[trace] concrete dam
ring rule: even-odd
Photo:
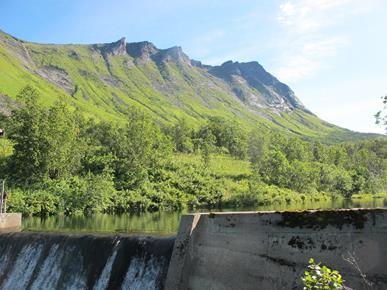
[[[177,236],[168,238],[154,237],[78,235],[38,233],[12,233],[0,234],[0,289],[185,289],[198,290],[211,289],[302,289],[302,277],[310,258],[337,270],[341,273],[345,281],[345,286],[355,289],[387,289],[387,209],[353,209],[351,210],[331,210],[292,212],[251,212],[205,213],[186,215],[182,217]]]

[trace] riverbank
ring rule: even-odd
[[[322,192],[314,190],[300,192],[274,185],[269,185],[253,177],[250,161],[234,159],[228,155],[212,155],[208,168],[204,168],[203,161],[199,156],[191,154],[175,154],[173,160],[167,170],[163,170],[153,173],[158,181],[149,181],[136,190],[116,190],[111,177],[88,175],[84,177],[72,177],[67,179],[46,181],[39,186],[25,189],[21,188],[10,188],[9,209],[14,212],[20,212],[24,215],[46,216],[62,214],[69,215],[104,213],[117,214],[129,212],[178,211],[185,211],[212,210],[224,208],[237,208],[244,207],[255,208],[265,206],[287,207],[286,205],[304,208],[303,204],[308,204],[308,208],[316,208],[320,202],[328,202],[345,199],[342,194]],[[354,200],[365,200],[370,203],[374,198],[380,199],[387,198],[387,194],[357,194],[353,196]]]

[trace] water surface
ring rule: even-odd
[[[168,236],[175,235],[178,229],[180,219],[181,215],[194,211],[185,210],[178,212],[170,212],[162,211],[160,212],[113,215],[105,214],[98,214],[90,216],[65,216],[61,215],[44,218],[36,217],[27,217],[23,218],[23,231],[29,231],[71,232],[78,233],[104,233],[108,234],[115,233],[120,233],[140,235],[151,235]],[[297,204],[276,204],[267,206],[236,208],[213,209],[212,211],[265,211],[272,210],[276,211],[291,210],[321,209],[338,208],[366,208],[387,207],[387,200],[383,199],[372,199],[368,200],[342,200]],[[208,212],[210,210],[199,210]]]

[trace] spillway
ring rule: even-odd
[[[175,238],[123,236],[76,235],[68,234],[30,233],[18,233],[0,234],[0,289],[14,290],[31,289],[96,289],[163,289]]]

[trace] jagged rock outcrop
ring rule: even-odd
[[[139,64],[150,61],[154,61],[161,70],[163,70],[163,62],[173,62],[183,68],[185,65],[196,68],[202,69],[215,77],[224,81],[237,98],[250,108],[251,110],[268,109],[275,112],[291,111],[297,109],[310,113],[287,85],[281,82],[276,78],[265,70],[259,63],[255,61],[243,63],[228,61],[219,66],[214,66],[204,65],[199,61],[190,59],[183,51],[181,47],[177,46],[165,49],[159,49],[152,43],[147,41],[131,43],[125,43],[125,37],[115,42],[98,46],[104,56],[109,55],[127,55],[133,58],[135,63]]]
[[[153,60],[157,62],[164,61],[168,61],[183,62],[187,64],[191,64],[191,60],[183,51],[181,47],[177,46],[165,49],[158,49],[153,43],[146,41],[143,42],[127,43],[126,50],[129,55],[136,59],[140,59],[146,61]]]
[[[129,43],[126,45],[126,50],[128,54],[134,58],[139,58],[143,60],[150,60],[152,55],[156,54],[159,51],[152,42],[144,41],[143,42],[139,42]]]
[[[126,53],[126,38],[124,37],[119,40],[115,42],[101,45],[97,45],[100,47],[102,53],[105,54],[110,54],[114,56],[121,55],[125,55]]]
[[[234,92],[242,101],[246,102],[251,106],[272,108],[273,110],[286,111],[297,109],[306,110],[304,106],[291,89],[268,72],[256,61],[243,63],[228,61],[219,66],[210,67],[208,70],[211,74],[226,81],[231,87]]]
[[[163,61],[174,61],[178,63],[185,63],[191,65],[191,62],[188,56],[185,54],[180,46],[175,46],[167,49],[159,50],[158,57]]]

